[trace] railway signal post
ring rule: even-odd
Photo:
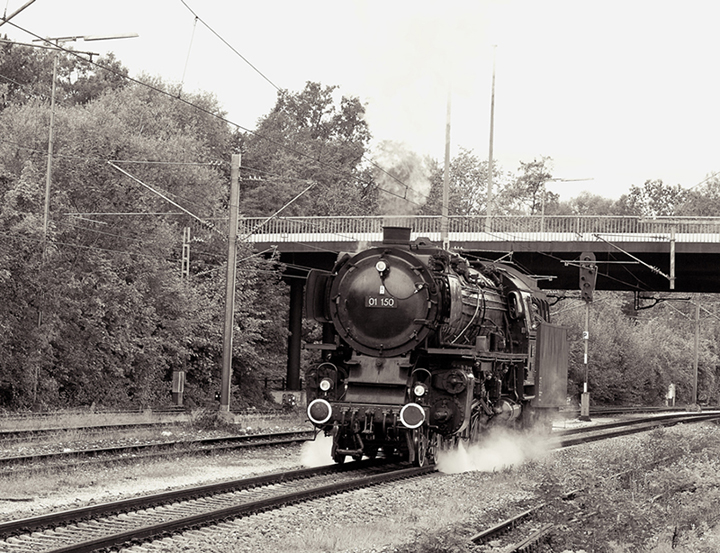
[[[581,407],[580,420],[589,421],[590,419],[589,413],[590,395],[588,389],[588,353],[589,331],[589,307],[592,300],[596,283],[597,271],[596,258],[593,252],[583,252],[580,257],[580,269],[579,282],[581,297],[585,302],[585,329],[583,333],[584,351],[584,362],[585,374],[583,391],[581,395]]]

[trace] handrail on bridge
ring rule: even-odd
[[[448,221],[448,230],[451,240],[500,241],[513,240],[554,241],[592,241],[599,235],[608,240],[615,238],[622,241],[668,241],[672,239],[678,242],[720,242],[720,217],[663,217],[651,218],[632,216],[533,215],[529,216],[494,216],[486,229],[486,216],[449,216]],[[278,217],[266,222],[261,232],[250,236],[249,240],[253,242],[290,242],[301,239],[305,241],[335,241],[380,240],[383,226],[410,226],[414,237],[425,236],[439,242],[442,218],[438,216],[347,216],[319,217]],[[240,217],[241,232],[249,232],[267,218],[257,217]]]

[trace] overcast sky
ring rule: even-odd
[[[38,0],[11,21],[24,29],[45,37],[137,32],[140,38],[75,44],[76,49],[105,53],[113,50],[134,77],[144,72],[184,86],[185,90],[213,91],[233,122],[251,130],[276,102],[277,87],[298,92],[308,80],[338,86],[341,95],[356,96],[367,105],[368,120],[375,139],[405,142],[411,149],[443,161],[448,90],[452,90],[452,151],[465,147],[484,159],[488,156],[489,124],[493,53],[496,65],[494,157],[503,170],[516,172],[520,162],[544,156],[552,157],[555,178],[594,180],[550,185],[566,199],[585,189],[612,199],[651,178],[690,188],[720,169],[720,84],[716,62],[720,49],[720,34],[717,30],[720,2],[532,0],[502,1],[292,0],[184,0]],[[18,41],[29,42],[33,37],[7,23],[0,32]],[[8,16],[28,0],[0,0]],[[197,21],[185,3],[213,30]]]

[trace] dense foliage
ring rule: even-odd
[[[210,114],[224,115],[213,96],[206,94],[184,95],[186,102],[175,101],[178,92],[156,79],[143,79],[149,86],[114,79],[127,73],[122,67],[108,74],[95,65],[96,74],[72,56],[60,55],[62,92],[57,94],[48,232],[44,232],[44,208],[50,102],[39,93],[45,83],[38,75],[47,74],[50,54],[29,49],[5,49],[0,54],[0,66],[11,83],[0,116],[0,234],[0,295],[5,307],[0,313],[0,406],[14,409],[90,405],[137,407],[169,404],[172,370],[187,370],[186,398],[192,405],[209,402],[219,388],[224,294],[228,176],[234,138],[224,121]],[[236,394],[234,408],[261,401],[258,379],[282,366],[286,293],[274,261],[253,257],[251,247],[240,243],[237,281],[234,356]],[[180,267],[183,227],[193,226],[190,279],[182,278]],[[73,73],[72,83],[63,78]]]
[[[568,326],[570,330],[571,350],[569,384],[569,396],[578,401],[585,381],[584,347],[582,333],[585,328],[586,309],[589,309],[588,380],[592,401],[599,404],[616,405],[665,405],[670,384],[674,384],[677,404],[693,404],[696,315],[695,304],[684,300],[663,302],[653,307],[636,311],[632,309],[633,297],[631,293],[599,292],[589,308],[577,299],[559,303],[554,322]],[[707,405],[720,403],[720,354],[717,343],[719,302],[713,295],[703,297],[698,322],[698,374],[697,378],[698,402]]]
[[[266,216],[282,210],[284,215],[367,215],[372,213],[374,194],[368,172],[361,165],[370,137],[369,129],[363,117],[365,109],[357,98],[342,98],[338,107],[332,97],[337,87],[324,87],[317,83],[308,82],[304,90],[296,95],[284,89],[278,93],[277,102],[272,111],[259,122],[256,131],[244,137],[243,165],[253,179],[247,180],[243,186],[241,211],[248,216]],[[296,196],[311,186],[311,191],[294,200]]]

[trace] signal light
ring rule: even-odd
[[[580,268],[579,283],[581,298],[582,299],[587,302],[592,302],[593,298],[593,292],[596,286],[597,270],[597,266],[595,263],[596,258],[593,252],[583,252],[580,257]]]

